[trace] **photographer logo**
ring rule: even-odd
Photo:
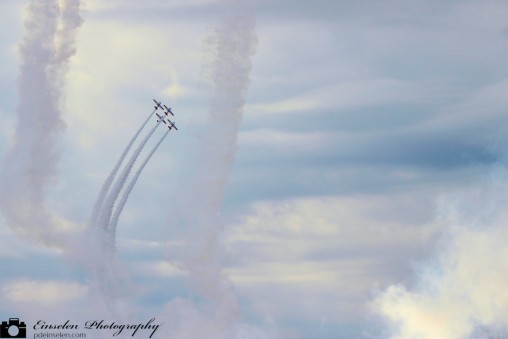
[[[8,322],[4,320],[1,324],[0,329],[0,338],[26,338],[26,326],[25,322],[21,322],[20,323],[19,318],[10,318]]]

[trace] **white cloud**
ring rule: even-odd
[[[508,80],[502,80],[498,82],[491,83],[472,92],[458,103],[444,107],[441,110],[433,119],[429,119],[422,127],[430,130],[448,130],[452,128],[457,131],[462,131],[465,129],[470,129],[474,131],[479,131],[483,134],[488,130],[488,134],[482,135],[483,138],[491,136],[493,132],[497,132],[499,128],[503,128],[506,117],[505,113],[508,107],[508,101],[505,94],[508,90]],[[473,140],[478,140],[476,135],[471,135]]]
[[[508,6],[504,1],[488,0],[489,1],[475,2],[467,2],[458,4],[455,11],[451,15],[450,19],[454,20],[471,29],[477,29],[489,31],[496,33],[504,33],[507,27],[506,23],[508,19]]]
[[[340,317],[365,312],[364,305],[374,288],[388,284],[407,275],[410,268],[401,266],[410,261],[419,259],[438,229],[436,224],[429,223],[433,208],[426,193],[412,191],[413,199],[408,199],[409,194],[386,197],[373,196],[353,197],[317,197],[276,201],[267,201],[254,204],[250,213],[245,217],[243,222],[232,227],[228,232],[227,245],[232,264],[227,271],[241,292],[252,298],[253,307],[259,309],[268,308],[273,315],[292,314],[315,320],[323,315],[335,322],[340,322]],[[407,218],[407,214],[412,214],[414,218]]]
[[[246,109],[251,110],[256,114],[277,114],[304,111],[311,112],[315,110],[332,109],[336,111],[340,110],[375,106],[392,103],[412,103],[420,101],[427,97],[427,91],[422,91],[424,88],[415,84],[394,79],[375,79],[369,80],[341,83],[321,88],[315,89],[292,98],[285,99],[273,103],[249,104]]]
[[[441,213],[443,223],[447,224],[449,234],[445,249],[434,262],[430,262],[419,278],[417,286],[408,288],[402,285],[393,285],[377,297],[373,304],[374,309],[385,317],[392,330],[393,338],[410,338],[430,339],[439,338],[456,339],[468,337],[477,337],[473,334],[480,328],[483,332],[496,331],[508,328],[506,317],[508,310],[508,295],[505,290],[508,279],[508,250],[506,246],[508,214],[504,206],[507,196],[506,176],[501,176],[486,188],[479,188],[463,192],[447,199]],[[507,331],[501,331],[505,336]]]
[[[80,284],[72,282],[59,281],[21,280],[17,280],[11,281],[3,285],[2,291],[9,302],[16,303],[39,304],[46,306],[55,306],[80,299],[84,298],[87,292],[88,288]]]
[[[163,250],[165,245],[165,244],[160,242],[154,241],[145,241],[137,239],[131,239],[123,238],[118,240],[118,247],[123,250],[131,251],[136,250]]]
[[[322,132],[292,133],[268,129],[259,129],[252,131],[247,131],[239,133],[239,139],[240,147],[267,147],[279,149],[283,149],[287,151],[310,152],[319,152],[333,141],[340,145],[342,143],[338,142],[339,137],[328,133]]]
[[[185,273],[174,265],[166,261],[161,260],[159,261],[138,261],[133,263],[132,266],[138,275],[145,277],[147,276],[158,277],[170,277],[181,276]]]
[[[147,8],[147,2],[141,2],[133,0],[127,1],[112,1],[105,3],[99,0],[88,0],[86,3],[86,8],[91,11],[97,12],[98,11],[119,9],[127,7],[132,9]],[[151,0],[148,5],[152,7],[170,9],[174,8],[187,7],[197,6],[207,4],[214,3],[214,0],[188,0],[184,1],[178,0]]]
[[[42,245],[31,241],[27,241],[27,239],[19,235],[15,235],[11,230],[9,230],[5,224],[1,224],[0,229],[0,257],[9,258],[20,258],[31,255],[54,255],[60,252],[56,249],[52,248],[48,248]]]

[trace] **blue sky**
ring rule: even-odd
[[[240,316],[234,322],[246,338],[472,338],[503,333],[508,325],[501,314],[508,306],[504,297],[482,286],[502,286],[508,277],[503,253],[505,180],[508,72],[505,59],[508,52],[507,4],[502,1],[315,1],[259,0],[255,2],[256,40],[233,164],[225,167],[227,182],[219,211],[224,228],[218,237],[219,268],[226,280],[234,284],[234,297],[240,304]],[[167,336],[188,332],[178,321],[214,329],[214,311],[181,264],[201,240],[199,225],[187,228],[175,216],[201,196],[199,176],[203,150],[214,125],[207,120],[213,90],[214,28],[230,4],[205,0],[183,1],[87,1],[83,5],[83,25],[77,30],[75,55],[71,58],[62,91],[61,113],[67,127],[57,142],[61,150],[56,184],[49,186],[46,199],[65,231],[84,228],[103,182],[127,142],[152,109],[151,98],[158,98],[173,108],[179,132],[170,133],[142,174],[121,216],[117,237],[118,258],[126,283],[121,288],[126,295],[137,295],[121,301],[138,316],[174,319]],[[75,262],[77,256],[23,237],[2,220],[0,246],[2,306],[0,314],[7,318],[14,310],[27,319],[36,319],[43,310],[59,320],[65,313],[82,317],[90,290],[86,273]],[[21,43],[27,1],[1,0],[0,68],[0,151],[5,154],[14,141]]]

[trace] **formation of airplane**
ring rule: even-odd
[[[174,123],[168,118],[169,114],[174,115],[170,107],[169,109],[166,105],[160,104],[162,103],[154,99],[153,100],[155,104],[154,108],[156,111],[160,108],[165,115],[157,113],[156,114],[158,119],[157,122],[163,122],[168,128],[170,131],[173,127],[176,131],[178,129]]]

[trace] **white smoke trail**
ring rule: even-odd
[[[111,231],[108,227],[111,219],[113,208],[117,198],[127,179],[134,165],[134,164],[142,150],[161,122],[160,120],[148,133],[138,146],[125,166],[120,176],[115,183],[105,202],[99,217],[99,225],[105,237],[103,240],[105,241],[106,250],[110,252],[114,250],[114,245],[108,241],[115,238],[113,237],[109,235]]]
[[[54,42],[55,46],[55,50],[53,60],[54,67],[53,71],[56,76],[52,79],[54,83],[63,88],[64,77],[67,72],[68,68],[67,60],[76,53],[75,38],[78,27],[82,24],[82,20],[80,16],[80,0],[65,0],[59,2],[60,6],[61,18],[58,28],[57,34]]]
[[[220,25],[211,40],[215,45],[216,50],[215,58],[212,68],[213,91],[209,114],[208,127],[203,142],[203,152],[195,187],[202,193],[197,195],[193,205],[198,207],[198,213],[191,211],[193,215],[200,215],[198,222],[200,227],[199,232],[201,240],[199,249],[196,254],[195,261],[188,267],[192,273],[195,269],[201,271],[210,265],[216,252],[212,247],[218,246],[218,237],[222,229],[221,220],[217,217],[222,203],[224,191],[227,184],[230,169],[235,157],[237,136],[242,116],[251,65],[250,59],[254,52],[254,47],[256,42],[254,14],[247,1],[224,1],[227,10]],[[218,272],[208,272],[215,276]],[[212,253],[211,257],[203,255]],[[194,272],[200,275],[204,272]]]
[[[179,266],[188,272],[190,281],[208,302],[214,305],[211,326],[207,328],[208,338],[233,338],[237,330],[239,309],[238,301],[234,293],[232,283],[225,277],[220,260],[220,237],[223,227],[223,222],[220,216],[220,210],[231,167],[235,158],[237,136],[242,116],[251,65],[251,57],[254,53],[256,41],[255,30],[255,16],[249,2],[244,0],[232,1],[220,1],[225,11],[218,26],[209,41],[213,44],[213,63],[211,67],[212,93],[207,129],[202,142],[202,153],[196,178],[192,186],[186,189],[188,195],[182,204],[174,209],[174,213],[180,221],[193,230],[189,236]],[[196,324],[191,324],[182,319],[181,328],[174,332],[190,338],[195,331]],[[170,304],[169,307],[178,306]]]
[[[91,278],[90,283],[90,292],[96,303],[109,312],[114,314],[118,313],[119,301],[123,294],[121,291],[125,286],[126,279],[121,278],[122,273],[120,264],[115,256],[115,234],[112,233],[116,230],[108,228],[110,222],[114,205],[133,167],[136,160],[146,144],[153,134],[161,122],[160,120],[149,132],[134,151],[114,185],[100,208],[100,212],[97,218],[96,227],[91,235],[92,242],[87,245],[95,251],[94,256],[96,260],[91,256],[83,258]],[[116,164],[120,167],[120,161]],[[134,138],[130,140],[133,142]]]
[[[19,233],[50,245],[62,245],[55,231],[58,227],[55,215],[50,209],[46,200],[47,191],[55,184],[58,178],[59,147],[58,142],[65,128],[60,108],[64,79],[70,57],[75,53],[75,33],[81,22],[78,0],[61,1],[53,0],[42,1],[32,0],[27,7],[27,17],[25,23],[25,35],[19,49],[21,60],[19,80],[19,103],[17,109],[17,123],[13,144],[6,156],[1,175],[0,207],[9,226]]]
[[[128,199],[130,194],[140,175],[150,159],[163,141],[166,137],[170,130],[168,129],[146,157],[142,164],[141,164],[125,190],[117,206],[114,211],[113,216],[108,226],[110,236],[114,238],[109,242],[114,243],[116,234],[116,230],[119,217]]]
[[[143,123],[138,129],[125,148],[117,162],[102,186],[94,206],[91,217],[89,222],[89,226],[93,227],[97,227],[97,219],[101,210],[103,206],[104,199],[109,190],[114,179],[117,173],[127,154],[135,141],[139,135],[153,115],[157,109],[154,109]]]

